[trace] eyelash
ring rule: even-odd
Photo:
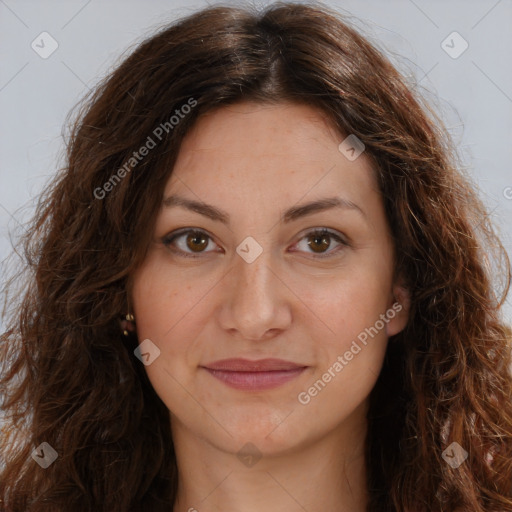
[[[196,254],[189,253],[170,246],[175,240],[183,235],[191,233],[198,235],[205,235],[206,238],[213,241],[213,238],[206,232],[200,229],[183,228],[167,235],[162,238],[162,243],[172,251],[184,257],[197,259],[208,252],[203,251]],[[304,234],[299,241],[305,238],[315,236],[319,237],[328,236],[341,244],[341,246],[334,250],[323,255],[319,255],[311,254],[314,259],[323,259],[331,257],[339,252],[344,248],[350,246],[349,243],[334,232],[324,228],[314,229]]]

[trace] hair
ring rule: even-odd
[[[278,2],[258,11],[251,7],[215,5],[180,18],[143,41],[82,100],[66,139],[66,161],[41,193],[35,214],[21,240],[25,262],[22,272],[8,280],[4,291],[10,319],[0,345],[2,408],[10,426],[1,450],[4,466],[0,479],[0,510],[6,512],[157,511],[170,510],[176,498],[178,472],[171,436],[169,412],[152,387],[142,365],[132,353],[138,345],[136,333],[122,336],[118,316],[129,311],[130,278],[145,256],[158,210],[161,198],[184,137],[202,113],[244,100],[265,104],[295,103],[316,107],[341,134],[356,134],[374,168],[395,246],[395,275],[401,277],[412,299],[407,326],[389,342],[381,373],[371,393],[365,449],[369,498],[368,511],[432,512],[470,510],[475,512],[512,511],[512,390],[510,332],[500,313],[510,286],[511,264],[474,186],[464,172],[443,123],[417,91],[378,49],[339,13],[321,5]],[[58,452],[58,460],[43,471],[29,456],[44,441]],[[455,469],[442,458],[443,451],[455,441],[468,453],[466,461]],[[143,159],[129,160],[150,136],[157,145]],[[168,119],[181,111],[178,123]]]

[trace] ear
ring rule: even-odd
[[[393,287],[392,296],[388,308],[387,315],[390,319],[386,326],[386,332],[389,337],[399,333],[404,329],[409,319],[410,305],[410,293],[401,280],[399,280]]]

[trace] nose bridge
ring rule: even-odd
[[[259,302],[272,300],[272,279],[275,279],[272,270],[273,265],[271,251],[267,248],[262,249],[260,254],[256,256],[254,260],[249,259],[245,259],[243,255],[237,257],[234,270],[235,288],[235,292],[239,300],[239,304],[250,303],[255,301]],[[238,249],[240,252],[246,248],[241,244]],[[249,246],[250,251],[256,250]]]
[[[245,256],[243,252],[236,255],[233,268],[229,278],[228,295],[225,305],[224,320],[225,328],[236,329],[244,338],[259,339],[269,330],[284,328],[289,320],[290,316],[279,280],[275,274],[276,272],[271,250],[260,246],[262,250],[253,260]],[[251,246],[249,241],[249,250],[246,255],[255,250],[255,246]],[[238,247],[237,252],[247,248],[243,243]]]

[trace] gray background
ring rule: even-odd
[[[22,224],[29,219],[38,193],[45,182],[63,162],[61,132],[67,112],[117,61],[121,54],[150,34],[162,24],[216,2],[194,1],[42,1],[0,0],[0,181],[0,262],[11,252],[10,238],[23,229]],[[512,0],[435,1],[417,0],[326,1],[325,4],[355,16],[354,24],[376,44],[385,50],[396,65],[415,82],[441,115],[458,146],[465,166],[479,186],[494,220],[500,228],[508,251],[512,256],[512,224],[505,221],[512,219],[512,176],[510,169],[512,122],[512,70],[510,63],[512,44]],[[44,60],[30,45],[45,30],[59,43],[57,50]],[[470,46],[457,58],[449,57],[441,43],[454,31],[458,32]],[[512,323],[512,299],[508,298],[504,313],[507,320]],[[445,42],[456,52],[462,48],[458,40]],[[2,264],[2,282],[7,268]]]

